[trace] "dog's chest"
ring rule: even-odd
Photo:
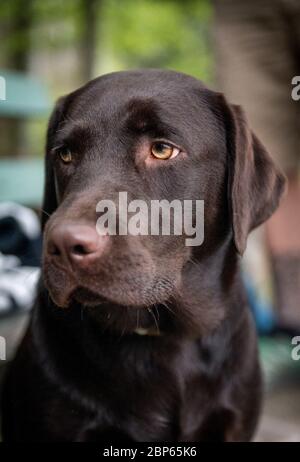
[[[118,387],[112,382],[109,395],[105,401],[106,415],[110,415],[110,426],[113,415],[113,426],[121,432],[125,439],[137,441],[173,441],[184,440],[186,435],[190,434],[201,426],[207,415],[208,390],[210,385],[202,364],[197,345],[186,344],[169,362],[158,362],[153,364],[143,365],[123,379],[123,383]],[[107,426],[108,422],[101,421],[101,426]]]

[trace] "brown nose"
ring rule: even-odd
[[[107,244],[108,236],[102,236],[98,234],[95,227],[86,225],[62,224],[53,227],[48,236],[46,250],[48,255],[56,262],[65,267],[71,266],[75,269],[77,267],[84,269],[91,266],[103,252]]]

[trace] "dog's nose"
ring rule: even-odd
[[[94,227],[87,225],[63,224],[55,226],[50,232],[48,236],[47,249],[47,253],[58,263],[65,267],[71,265],[74,269],[77,267],[84,269],[92,265],[103,252],[107,244],[108,236],[103,236],[99,235]]]

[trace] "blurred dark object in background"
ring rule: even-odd
[[[257,441],[300,441],[300,435],[300,380],[300,363],[291,359],[291,338],[300,333],[300,215],[299,211],[300,197],[299,173],[300,150],[300,104],[291,97],[292,88],[291,83],[293,77],[300,74],[300,2],[296,0],[214,0],[215,12],[215,39],[216,65],[218,86],[230,101],[243,106],[253,129],[284,170],[289,180],[289,191],[279,209],[262,230],[258,229],[250,239],[245,257],[246,282],[255,283],[255,289],[250,292],[250,302],[254,298],[255,317],[258,322],[262,315],[261,306],[275,305],[277,309],[272,324],[272,317],[263,315],[263,320],[269,320],[269,336],[260,338],[260,349],[267,393],[261,423],[257,437]],[[267,303],[261,303],[260,299],[267,299]],[[269,298],[273,291],[273,300]]]
[[[231,102],[242,105],[249,117],[251,126],[284,170],[289,180],[289,190],[279,209],[267,223],[264,239],[268,250],[274,285],[275,304],[280,325],[285,328],[294,329],[295,333],[300,330],[300,215],[299,211],[300,195],[299,167],[300,163],[300,104],[291,97],[292,88],[291,83],[293,77],[300,74],[300,2],[295,0],[215,0],[216,21],[215,28],[217,59],[217,72],[219,85]]]
[[[39,267],[41,262],[41,239],[39,222],[37,217],[31,210],[16,204],[10,203],[0,203],[0,252],[6,255],[15,255],[20,261],[21,265],[28,266],[34,266]]]
[[[32,306],[35,296],[37,282],[39,275],[39,269],[41,257],[42,244],[39,221],[35,213],[31,210],[20,205],[12,203],[0,203],[0,316],[6,315],[12,312],[25,310],[29,310]]]

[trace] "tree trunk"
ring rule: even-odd
[[[8,26],[8,30],[9,36],[14,38],[13,42],[9,44],[9,48],[6,52],[5,67],[11,70],[26,72],[28,69],[28,60],[30,49],[30,31],[32,23],[32,0],[15,0],[14,5],[14,13]],[[0,118],[0,157],[17,157],[26,154],[26,146],[24,120],[12,118]]]
[[[81,0],[82,19],[83,29],[82,33],[81,50],[80,61],[81,59],[81,75],[83,82],[86,82],[93,78],[93,75],[95,60],[97,37],[97,20],[102,4],[102,0]]]

